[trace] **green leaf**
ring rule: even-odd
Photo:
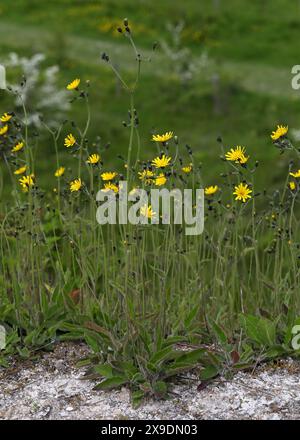
[[[131,398],[132,404],[135,409],[138,408],[142,401],[145,396],[145,394],[142,390],[138,390],[131,393]]]
[[[247,336],[253,341],[260,345],[267,346],[272,346],[276,344],[276,324],[269,320],[265,318],[258,317],[250,315],[240,315],[241,323],[245,330]]]
[[[217,376],[218,376],[219,373],[218,368],[217,368],[213,365],[209,365],[200,372],[200,379],[203,380],[208,380],[213,378]]]
[[[103,365],[97,365],[94,367],[94,371],[100,375],[104,377],[109,378],[113,377],[113,369],[110,365],[106,364],[101,364]]]
[[[108,378],[104,380],[95,386],[93,389],[96,390],[98,389],[105,390],[116,388],[118,388],[128,382],[127,378],[123,376],[113,376],[115,377]]]
[[[225,333],[221,327],[215,322],[211,321],[210,324],[212,328],[214,334],[220,344],[223,345],[227,344],[228,339]]]

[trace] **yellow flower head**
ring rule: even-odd
[[[218,191],[219,187],[216,185],[214,186],[210,186],[205,188],[204,193],[205,191],[205,195],[209,196],[213,195]]]
[[[143,181],[147,184],[151,184],[153,180],[154,174],[154,172],[148,169],[144,169],[143,171],[138,173],[139,177],[139,179]]]
[[[111,182],[109,182],[104,184],[104,189],[102,189],[102,191],[107,192],[111,190],[116,193],[120,192],[119,191],[119,187],[115,184]]]
[[[0,120],[3,122],[8,122],[12,117],[12,115],[7,113],[5,113],[1,116]]]
[[[156,157],[156,158],[152,160],[152,165],[157,168],[163,168],[169,165],[170,161],[172,160],[171,157],[167,157],[164,153],[161,157]]]
[[[192,164],[182,167],[182,171],[187,174],[189,174],[192,170]]]
[[[236,163],[244,164],[248,161],[249,157],[245,156],[245,147],[238,146],[235,148],[231,148],[230,151],[225,154],[225,157],[227,161],[232,161]]]
[[[4,126],[0,128],[0,135],[5,135],[7,133],[8,129],[8,125],[7,124],[5,125]]]
[[[19,151],[23,149],[24,145],[24,143],[20,141],[21,142],[19,142],[13,147],[11,151],[14,153]]]
[[[87,162],[87,163],[92,164],[97,164],[100,160],[100,155],[96,154],[92,154],[88,157]]]
[[[152,140],[158,142],[166,142],[172,138],[173,136],[173,132],[169,131],[171,132],[166,132],[165,134],[161,135],[154,135],[152,136]]]
[[[277,140],[282,137],[286,135],[288,131],[288,126],[277,125],[277,129],[276,130],[272,132],[271,136],[272,140]]]
[[[160,175],[155,178],[155,185],[157,186],[161,186],[165,184],[167,180],[167,179],[163,173],[160,174]]]
[[[105,172],[101,174],[101,177],[103,181],[110,181],[114,179],[118,174],[115,172]]]
[[[16,175],[20,175],[26,172],[27,167],[26,165],[22,167],[21,167],[18,169],[14,171],[15,176]]]
[[[54,172],[55,177],[60,177],[64,174],[65,170],[65,167],[59,167],[55,172],[55,174]]]
[[[289,187],[291,191],[294,191],[296,189],[296,185],[294,181],[290,181],[292,182],[289,182]]]
[[[233,194],[236,195],[235,201],[236,200],[238,200],[243,202],[244,203],[249,199],[251,198],[250,193],[251,195],[252,191],[248,186],[249,185],[241,183],[237,186],[235,186]]]
[[[296,178],[300,178],[300,169],[294,173],[290,172],[289,174],[293,177]]]
[[[81,179],[82,178],[77,178],[79,179],[76,179],[70,182],[70,190],[71,192],[75,192],[79,191],[82,187],[83,183]]]
[[[67,85],[67,89],[70,90],[78,89],[78,87],[80,83],[80,79],[76,78],[78,79],[75,79],[70,83]]]
[[[71,134],[70,134],[65,138],[64,143],[65,147],[67,147],[68,148],[73,146],[76,142],[76,141],[75,137]]]
[[[35,175],[32,174],[24,176],[19,179],[19,182],[24,192],[28,192],[30,187],[34,185],[34,176]]]
[[[150,218],[152,218],[157,214],[152,210],[152,206],[150,205],[145,205],[140,208],[140,214],[145,217]]]

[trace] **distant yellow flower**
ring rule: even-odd
[[[76,141],[75,137],[71,134],[70,134],[65,138],[64,143],[65,147],[67,147],[68,148],[73,146],[76,142]]]
[[[80,83],[80,79],[76,78],[78,79],[75,79],[70,83],[67,85],[67,89],[70,90],[72,90],[77,89]]]
[[[166,132],[165,134],[161,135],[154,135],[152,136],[152,140],[158,142],[166,142],[172,138],[173,136],[173,132],[169,131],[171,132]]]
[[[205,195],[209,196],[214,194],[218,191],[219,187],[216,185],[214,186],[210,186],[205,188],[204,193],[205,191]]]
[[[152,210],[152,206],[150,205],[145,205],[140,208],[140,214],[145,217],[150,218],[152,218],[157,214]]]
[[[300,178],[300,169],[294,173],[290,172],[289,174],[293,177],[296,178]]]
[[[19,142],[13,147],[11,151],[13,152],[17,152],[21,150],[24,146],[24,143],[20,141],[21,142]]]
[[[139,192],[139,188],[135,187],[129,192],[129,195],[134,195],[138,193]]]
[[[87,162],[87,163],[92,164],[97,164],[100,160],[100,155],[96,154],[92,154],[88,157]]]
[[[243,164],[247,162],[249,158],[245,156],[245,147],[238,146],[235,148],[231,148],[230,151],[225,154],[225,156],[226,160],[236,162],[234,163],[238,163]]]
[[[252,197],[249,195],[253,192],[252,191],[248,186],[247,184],[240,183],[239,185],[234,187],[235,191],[232,193],[237,196],[236,197],[235,200],[238,200],[244,202],[245,202]]]
[[[32,174],[24,176],[18,180],[24,192],[28,192],[30,187],[34,185],[34,175]]]
[[[296,185],[295,182],[291,181],[290,183],[289,181],[289,186],[290,190],[294,191],[296,189]]]
[[[119,187],[115,184],[111,182],[109,182],[104,184],[104,189],[101,190],[105,192],[106,192],[111,190],[116,193],[120,192],[119,191]]]
[[[192,164],[182,167],[182,171],[187,174],[189,174],[192,170]]]
[[[115,172],[105,172],[101,174],[101,177],[103,181],[110,181],[114,179],[118,174]]]
[[[172,157],[168,157],[164,154],[160,157],[156,157],[156,158],[152,160],[152,165],[157,168],[164,168],[164,167],[168,166],[172,159],[170,158]]]
[[[81,179],[82,178],[80,178],[73,180],[70,184],[70,190],[71,192],[75,192],[79,191],[82,187],[83,183]]]
[[[13,116],[7,113],[4,113],[0,119],[2,122],[8,122],[12,117]]]
[[[64,174],[65,170],[65,167],[59,167],[55,172],[55,177],[60,177]]]
[[[18,169],[14,171],[15,176],[16,175],[20,175],[24,173],[26,171],[27,167],[26,165],[22,167],[21,167]]]
[[[8,125],[7,124],[5,125],[4,126],[0,128],[0,135],[3,135],[7,133],[8,129]]]
[[[144,169],[142,172],[138,172],[139,178],[139,179],[143,181],[147,184],[151,184],[153,180],[154,174],[154,172],[148,169]]]
[[[288,126],[277,125],[277,129],[276,130],[272,132],[271,136],[272,140],[277,140],[282,137],[286,135],[288,131]]]
[[[160,175],[155,178],[155,185],[157,186],[161,186],[165,184],[167,180],[167,179],[163,173],[160,174]]]

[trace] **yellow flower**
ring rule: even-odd
[[[140,208],[140,214],[145,217],[149,218],[153,218],[156,214],[152,209],[152,207],[150,204],[149,206],[145,205]]]
[[[17,152],[21,150],[24,146],[24,143],[20,141],[21,142],[19,142],[13,147],[11,151],[13,152]]]
[[[210,186],[205,188],[204,193],[205,191],[205,195],[209,196],[214,194],[218,191],[219,187],[216,185],[214,186]]]
[[[182,171],[187,174],[189,174],[192,170],[192,164],[182,167]]]
[[[148,169],[144,169],[142,172],[138,172],[139,178],[139,179],[143,181],[147,184],[151,184],[153,179],[154,173],[154,172]]]
[[[75,137],[71,134],[70,134],[65,138],[64,143],[65,147],[67,147],[68,148],[73,146],[76,142],[76,141]]]
[[[136,195],[134,194],[138,193],[139,189],[140,188],[134,187],[129,193],[129,195]]]
[[[26,165],[22,167],[21,167],[18,169],[14,171],[15,176],[16,175],[20,175],[24,173],[26,171],[27,167]]]
[[[96,154],[92,154],[88,157],[87,162],[87,163],[92,164],[97,164],[100,160],[100,155]]]
[[[289,174],[293,177],[296,178],[300,178],[300,169],[294,173],[290,172]]]
[[[70,182],[70,190],[71,192],[75,192],[79,191],[82,187],[83,183],[81,179],[82,178],[77,178],[79,179],[76,179]]]
[[[157,168],[163,168],[169,165],[170,161],[171,161],[171,157],[167,157],[164,153],[161,157],[156,157],[156,158],[152,160],[152,165]]]
[[[109,182],[104,184],[104,189],[101,190],[105,192],[106,192],[111,190],[116,193],[120,192],[119,191],[119,187],[115,184],[111,182]]]
[[[24,176],[23,177],[19,179],[19,182],[22,187],[22,189],[24,192],[28,192],[30,187],[34,185],[34,175],[32,174]]]
[[[105,172],[101,174],[101,177],[103,181],[109,181],[114,179],[118,174],[115,172]]]
[[[166,142],[172,138],[173,136],[173,132],[169,131],[171,132],[166,132],[165,134],[161,135],[154,135],[152,136],[152,140],[158,142]]]
[[[160,174],[160,175],[155,178],[155,185],[160,186],[164,185],[166,183],[167,179],[163,173]]]
[[[226,160],[236,162],[234,163],[238,163],[243,164],[247,162],[249,158],[245,156],[245,147],[237,146],[234,150],[234,148],[229,149],[231,150],[225,154],[225,156]]]
[[[70,90],[78,89],[78,87],[80,83],[80,79],[76,78],[78,79],[75,79],[70,83],[67,85],[67,89]]]
[[[272,140],[277,140],[282,137],[286,135],[288,131],[288,126],[277,125],[277,129],[276,130],[272,132],[271,136]]]
[[[2,122],[8,122],[12,117],[13,116],[7,113],[4,113],[0,119]]]
[[[252,192],[251,188],[250,190],[247,184],[240,183],[238,186],[235,186],[235,191],[232,193],[237,196],[236,197],[235,200],[238,200],[244,202],[245,202],[252,197],[250,195]]]
[[[289,181],[289,186],[290,190],[294,191],[296,189],[296,185],[295,182],[291,181],[290,183]]]
[[[65,167],[59,167],[55,172],[55,177],[60,177],[64,174],[65,170]]]
[[[8,129],[8,125],[7,124],[5,125],[4,126],[0,128],[0,135],[3,135],[7,133]]]

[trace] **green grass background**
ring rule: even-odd
[[[116,156],[126,152],[128,141],[128,131],[122,127],[122,120],[127,118],[128,96],[117,88],[113,74],[100,59],[100,53],[106,51],[128,79],[133,76],[134,60],[130,46],[114,29],[128,16],[139,51],[150,54],[152,42],[170,38],[165,25],[181,20],[185,22],[183,44],[191,50],[191,57],[197,59],[205,49],[208,55],[209,67],[204,73],[200,71],[189,86],[185,87],[174,77],[173,66],[159,49],[152,62],[144,64],[142,80],[136,96],[136,106],[140,115],[143,158],[151,158],[156,152],[150,139],[152,130],[163,132],[172,130],[179,136],[184,153],[184,143],[191,145],[198,161],[203,163],[203,174],[207,184],[221,183],[220,173],[224,167],[219,159],[220,151],[216,139],[221,134],[226,146],[244,145],[253,160],[260,160],[260,167],[257,173],[257,190],[282,182],[288,161],[284,155],[280,157],[270,141],[270,132],[278,122],[300,129],[300,94],[291,87],[291,68],[300,61],[298,40],[300,21],[300,1],[282,0],[165,0],[161,1],[145,0],[16,0],[12,2],[0,0],[0,62],[12,51],[28,56],[41,51],[47,55],[47,64],[57,63],[61,67],[60,82],[62,88],[75,77],[91,81],[92,126],[88,137],[101,136],[103,143],[111,142],[111,146],[104,158],[105,166],[121,168],[121,163]],[[55,165],[54,150],[50,140],[43,136],[39,147],[37,173],[41,184],[51,187]],[[220,96],[223,111],[218,115],[214,110],[214,94],[211,77],[216,72],[220,77]],[[83,124],[85,115],[81,103],[75,102],[69,117]],[[2,92],[0,96],[0,111],[10,110],[10,98]],[[8,70],[8,81],[16,80]],[[65,153],[61,138],[61,152]]]

